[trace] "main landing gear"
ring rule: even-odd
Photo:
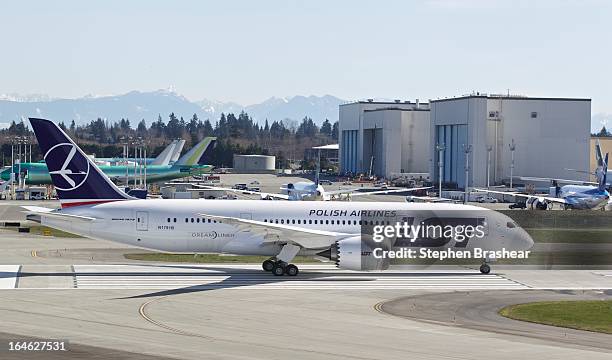
[[[272,259],[265,260],[262,264],[263,270],[270,272],[276,276],[288,275],[289,276],[295,276],[300,272],[297,266],[293,264],[288,264],[282,261],[271,258]]]
[[[288,263],[296,256],[300,250],[300,247],[292,244],[285,244],[277,256],[267,260],[262,263],[262,268],[266,271],[272,272],[276,276],[281,276],[285,274],[289,276],[296,276],[299,272],[298,266]]]

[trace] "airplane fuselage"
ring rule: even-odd
[[[42,224],[95,239],[114,241],[128,245],[166,252],[203,253],[223,253],[273,256],[279,253],[282,243],[266,241],[266,233],[243,231],[236,226],[208,219],[200,214],[239,218],[303,228],[359,235],[363,233],[364,222],[374,218],[391,223],[411,220],[415,222],[436,218],[465,218],[468,222],[476,219],[486,227],[486,236],[458,245],[454,240],[444,241],[444,246],[479,247],[486,249],[496,249],[501,248],[522,250],[527,249],[532,245],[531,239],[525,231],[513,223],[511,219],[501,213],[477,207],[452,204],[426,204],[359,202],[296,202],[276,201],[272,203],[253,200],[135,200],[110,202],[91,206],[78,206],[62,209],[62,213],[96,218],[90,222],[43,217]],[[308,250],[302,250],[299,254],[313,254],[332,245],[328,240],[322,241]]]
[[[147,165],[146,169],[147,179],[148,183],[162,182],[179,178],[206,173],[210,171],[211,167],[207,165]],[[13,165],[13,171],[16,179],[19,172],[26,173],[25,178],[25,183],[29,185],[45,185],[52,184],[52,180],[47,167],[46,163],[25,163]],[[133,182],[134,176],[139,177],[140,175],[144,176],[144,168],[140,168],[136,166],[98,166],[110,179],[118,183],[126,184],[126,172],[130,182]],[[10,169],[2,172],[0,178],[5,181],[10,180]]]
[[[604,190],[600,190],[597,188],[592,186],[574,185],[568,185],[561,187],[559,197],[564,199],[571,208],[584,210],[585,209],[600,209],[606,206],[610,197],[608,191]]]

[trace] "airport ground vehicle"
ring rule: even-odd
[[[247,184],[245,183],[237,183],[239,184],[235,184],[232,188],[232,189],[241,190],[247,190]]]
[[[527,207],[527,205],[525,201],[518,201],[515,203],[513,203],[509,205],[509,208],[512,209],[526,209]]]
[[[434,203],[351,202],[297,201],[275,201],[271,207],[269,202],[246,200],[193,200],[157,199],[139,200],[126,195],[103,173],[61,129],[51,121],[40,119],[30,119],[33,128],[52,177],[62,208],[58,210],[32,206],[23,206],[30,214],[27,218],[40,221],[44,225],[95,239],[110,240],[133,246],[167,252],[190,253],[204,252],[270,256],[261,267],[277,276],[298,274],[298,267],[290,263],[297,254],[324,257],[336,262],[337,267],[355,270],[383,270],[389,267],[389,258],[376,258],[376,251],[402,245],[391,239],[384,243],[372,242],[363,230],[381,223],[418,223],[448,221],[461,224],[477,224],[483,227],[483,237],[473,241],[465,241],[440,234],[431,245],[466,249],[479,247],[494,250],[502,247],[509,250],[527,250],[533,246],[533,241],[527,232],[515,224],[509,217],[491,210],[467,205]],[[486,273],[490,270],[487,257],[482,259],[481,272]],[[422,237],[426,243],[416,245],[429,246],[430,237]]]
[[[476,198],[476,201],[480,203],[498,203],[498,199],[488,196],[484,196],[484,195]]]

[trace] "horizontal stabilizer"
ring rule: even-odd
[[[26,213],[31,214],[48,217],[70,221],[94,221],[98,218],[84,216],[61,213],[56,210],[43,207],[31,206],[22,206],[26,211]]]

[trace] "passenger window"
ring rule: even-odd
[[[329,220],[326,220],[325,224],[328,225],[329,225]]]
[[[185,223],[188,223],[188,218],[185,218]]]
[[[281,224],[284,224],[284,219],[281,219]]]
[[[170,223],[171,222],[171,218],[167,218],[167,222]]]
[[[294,218],[292,221],[292,224],[295,224],[296,223]]]
[[[517,225],[513,222],[507,222],[507,227],[510,228],[515,228],[516,226]]]
[[[174,218],[174,223],[178,222],[177,221],[177,218]]]
[[[312,224],[312,220],[309,220],[309,224]]]

